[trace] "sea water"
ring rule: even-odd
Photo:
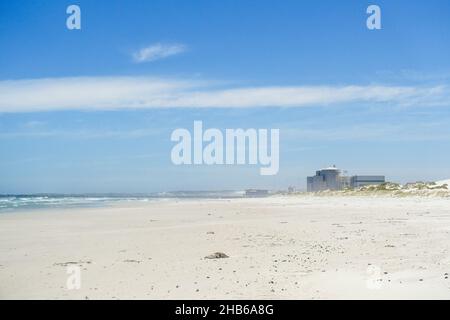
[[[26,210],[27,209],[65,208],[78,207],[97,207],[106,206],[121,201],[141,201],[143,202],[160,199],[216,199],[239,198],[244,196],[244,191],[176,191],[174,192],[165,192],[145,194],[93,194],[61,195],[57,194],[9,195],[0,195],[0,213]]]

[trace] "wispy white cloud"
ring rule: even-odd
[[[141,129],[119,130],[100,129],[94,130],[90,129],[78,130],[55,130],[49,129],[47,130],[26,130],[18,131],[0,132],[0,139],[21,138],[34,138],[38,139],[43,138],[56,138],[90,139],[132,139],[160,135],[162,130],[154,129]]]
[[[138,63],[154,61],[182,53],[182,52],[186,51],[187,47],[182,44],[166,44],[158,43],[146,47],[134,52],[132,56],[134,61]]]
[[[278,86],[221,88],[206,82],[198,81],[143,77],[75,77],[73,78],[55,78],[0,81],[0,112],[25,112],[80,109],[93,110],[188,107],[197,108],[241,108],[264,107],[312,107],[316,106],[383,103],[395,106],[450,106],[450,85],[421,86],[348,85],[344,86]]]

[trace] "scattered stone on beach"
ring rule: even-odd
[[[89,260],[85,261],[81,260],[79,261],[71,261],[59,263],[54,263],[54,266],[61,266],[66,267],[70,265],[77,265],[90,264],[93,262]]]
[[[141,263],[141,261],[132,259],[127,259],[122,262],[137,263]]]
[[[214,259],[229,258],[229,256],[222,252],[216,252],[210,255],[206,256],[205,255],[205,259]]]

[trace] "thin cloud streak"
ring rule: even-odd
[[[427,86],[394,86],[372,85],[324,86],[281,86],[218,88],[210,82],[158,78],[152,77],[75,77],[71,78],[55,78],[0,81],[0,112],[6,113],[66,110],[104,110],[154,108],[244,108],[267,107],[311,107],[336,105],[388,103],[393,106],[450,106],[450,89],[449,85]]]
[[[146,129],[117,130],[62,130],[63,129],[55,130],[34,130],[22,131],[0,132],[0,139],[23,138],[33,138],[38,139],[45,138],[57,138],[92,139],[134,139],[161,135],[162,130],[153,128],[149,129],[145,128]]]
[[[136,52],[132,55],[134,62],[138,63],[149,62],[158,60],[162,59],[185,52],[188,48],[182,44],[167,44],[157,43],[141,49]]]

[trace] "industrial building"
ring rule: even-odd
[[[316,175],[314,176],[307,177],[307,192],[314,192],[328,190],[341,190],[347,188],[356,188],[367,185],[377,185],[385,183],[385,176],[365,175],[345,176],[341,174],[341,170],[333,166],[332,167],[324,168],[320,170],[316,171]]]
[[[361,176],[355,175],[357,176],[352,176],[350,179],[350,185],[352,188],[356,188],[368,185],[377,185],[381,184],[385,182],[385,177],[383,176],[369,176],[363,175],[365,176]]]

